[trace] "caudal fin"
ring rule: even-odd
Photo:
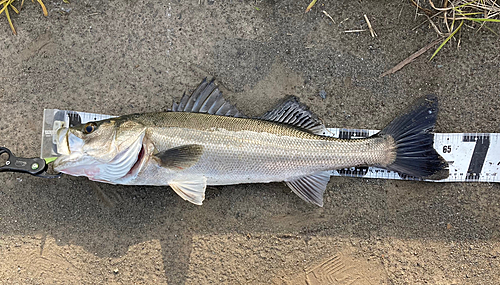
[[[436,151],[433,146],[434,140],[433,129],[436,121],[438,110],[438,101],[436,95],[428,95],[421,98],[401,115],[394,120],[376,135],[389,135],[394,141],[396,145],[396,157],[393,163],[384,167],[390,170],[399,172],[413,177],[432,179],[442,179],[448,177],[449,173],[446,162]]]

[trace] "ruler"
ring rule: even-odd
[[[439,154],[448,162],[450,174],[448,178],[440,180],[426,180],[434,182],[500,182],[500,133],[434,133],[434,147]],[[346,169],[332,170],[332,176],[342,176],[387,179],[418,180],[422,179],[404,175],[397,172],[387,170],[375,167],[354,167]],[[379,130],[351,129],[329,128],[329,136],[346,139],[364,138],[376,134]]]
[[[448,162],[450,174],[448,178],[440,180],[427,180],[433,182],[500,182],[500,133],[435,133],[434,138],[434,149]],[[56,136],[57,130],[88,122],[111,118],[115,116],[74,111],[51,109],[45,109],[43,119],[41,158],[54,157],[58,156],[56,145]],[[417,178],[375,167],[354,167],[330,171],[332,176],[342,176],[368,178],[410,180],[423,180]],[[377,134],[378,130],[354,129],[328,128],[327,136],[345,139],[365,138]]]

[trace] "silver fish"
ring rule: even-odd
[[[433,148],[433,129],[438,112],[437,97],[430,95],[422,98],[380,132],[370,138],[345,140],[325,136],[325,128],[321,121],[294,97],[290,97],[260,118],[247,118],[223,98],[215,83],[204,80],[190,96],[184,95],[179,104],[174,104],[171,111],[166,112],[133,114],[105,120],[92,122],[59,130],[57,149],[61,155],[54,163],[54,170],[76,176],[85,176],[92,180],[115,184],[140,185],[168,185],[184,199],[198,205],[204,200],[206,185],[225,185],[245,183],[263,183],[283,181],[298,195],[306,201],[323,206],[323,194],[330,179],[329,170],[361,166],[377,166],[419,178],[448,177],[447,163]]]

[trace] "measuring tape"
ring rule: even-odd
[[[500,133],[434,133],[434,147],[439,154],[448,162],[450,174],[448,178],[440,180],[426,180],[434,182],[500,182]],[[342,176],[387,179],[414,180],[423,180],[418,178],[403,175],[397,172],[375,167],[355,167],[347,169],[334,170],[330,173],[334,176]],[[332,137],[346,139],[365,138],[380,132],[377,130],[360,130],[331,128],[327,129]]]
[[[434,182],[500,182],[500,133],[435,133],[434,138],[434,149],[448,162],[450,174],[448,178],[440,180],[427,180]],[[117,116],[53,109],[45,109],[43,119],[41,158],[54,157],[58,156],[56,144],[56,133],[59,128],[68,127],[93,121],[108,119]],[[401,174],[397,172],[375,167],[354,167],[331,171],[331,176],[341,176],[384,179],[417,180],[421,179]],[[326,135],[337,138],[346,139],[366,138],[379,132],[378,130],[350,129],[329,128]]]

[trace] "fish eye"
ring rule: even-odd
[[[91,122],[92,123],[88,123],[85,125],[83,130],[85,134],[89,134],[93,132],[96,128],[96,124]]]

